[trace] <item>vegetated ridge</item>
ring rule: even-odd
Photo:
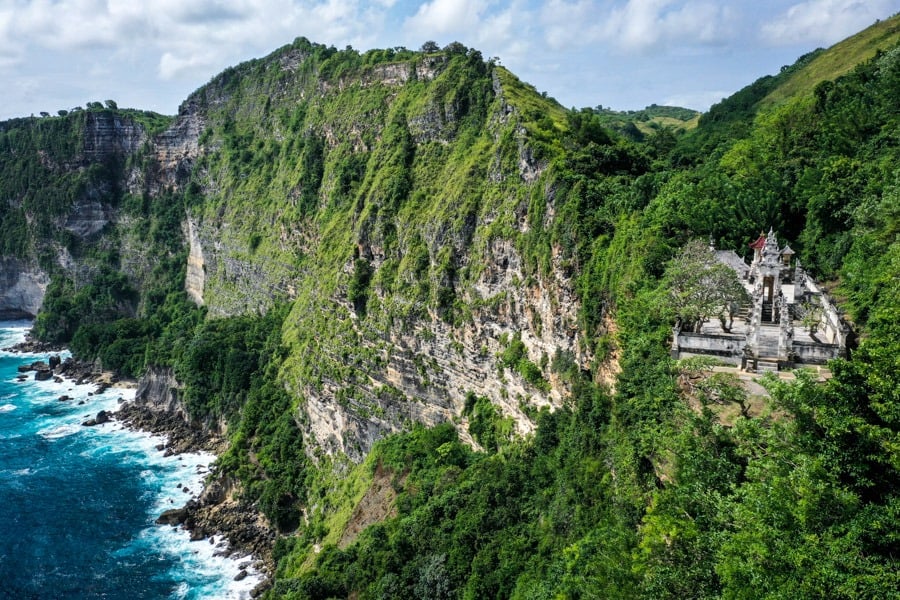
[[[11,121],[0,126],[4,291],[2,308],[27,314],[40,305],[34,332],[125,373],[143,377],[141,403],[228,437],[230,444],[217,466],[217,494],[259,509],[275,532],[270,598],[373,597],[882,597],[897,587],[898,361],[898,105],[900,49],[889,44],[838,78],[767,108],[760,102],[773,88],[766,78],[717,105],[688,133],[661,127],[637,139],[611,132],[595,109],[566,110],[459,43],[434,52],[336,50],[300,39],[266,57],[227,70],[190,96],[164,131],[152,130],[137,115],[102,106],[57,117]],[[863,338],[825,384],[804,373],[793,383],[770,380],[760,410],[723,421],[723,410],[748,401],[740,382],[705,365],[673,363],[667,340],[676,315],[667,288],[669,260],[698,236],[739,252],[768,225],[777,230],[816,278],[827,280]],[[808,56],[777,77],[805,67]]]

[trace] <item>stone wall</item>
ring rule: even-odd
[[[824,364],[828,361],[837,358],[841,355],[841,346],[836,344],[821,344],[795,341],[792,346],[792,351],[796,358],[796,362],[808,364]]]
[[[733,362],[738,363],[747,339],[743,335],[715,334],[702,334],[683,332],[679,332],[676,336],[677,347],[673,348],[673,352],[678,358],[693,354],[714,355]]]

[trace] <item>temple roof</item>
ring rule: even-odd
[[[750,244],[749,247],[756,250],[760,250],[764,248],[766,241],[766,234],[761,233],[758,239]]]
[[[792,255],[796,253],[794,252],[787,244],[783,250],[782,250],[781,254],[784,255]]]

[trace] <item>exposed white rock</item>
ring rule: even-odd
[[[187,230],[187,236],[189,244],[189,252],[187,261],[185,283],[185,290],[192,301],[199,306],[205,305],[203,296],[205,284],[205,264],[202,245],[200,241],[198,230],[193,220],[189,216],[186,220]]]
[[[43,301],[50,279],[48,275],[36,265],[25,263],[15,258],[0,258],[0,316],[19,318],[24,317],[32,317],[36,315]]]

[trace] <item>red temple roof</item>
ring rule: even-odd
[[[764,247],[766,242],[766,238],[765,234],[761,234],[758,239],[749,245],[750,248],[757,250],[762,250]]]

